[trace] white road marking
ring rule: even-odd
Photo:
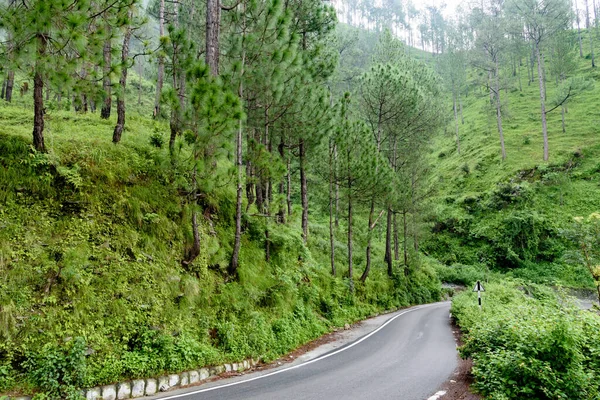
[[[361,343],[381,330],[397,318],[410,312],[423,308],[431,306],[431,304],[414,307],[399,314],[389,319],[383,324],[381,326],[365,336],[349,345],[338,350],[298,365],[276,371],[263,375],[247,379],[209,388],[198,390],[176,395],[161,398],[161,400],[166,400],[175,399],[192,395],[216,390],[254,381],[306,366],[328,358],[351,348]],[[437,400],[437,398],[432,399]]]
[[[437,400],[441,397],[446,394],[446,391],[439,391],[432,396],[427,399],[428,400]]]

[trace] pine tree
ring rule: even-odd
[[[121,0],[105,4],[101,12],[97,12],[97,4],[89,0],[73,2],[65,2],[57,0],[34,0],[17,3],[12,7],[0,7],[0,18],[3,22],[6,30],[13,36],[15,45],[11,63],[20,65],[21,69],[31,71],[34,84],[33,90],[34,106],[33,145],[37,151],[46,151],[44,139],[44,116],[45,112],[43,91],[46,82],[51,81],[64,89],[73,85],[72,77],[86,60],[99,64],[105,38],[109,37],[109,33],[100,29],[92,33],[87,31],[89,21],[100,18],[111,18],[113,28],[117,28],[127,20],[122,17],[131,1]]]

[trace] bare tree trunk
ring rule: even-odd
[[[286,185],[286,193],[287,213],[288,217],[291,216],[292,212],[292,204],[291,195],[292,187],[291,189],[292,184],[291,173],[291,159],[288,155],[286,166],[287,164]]]
[[[271,212],[270,213],[272,198],[272,189],[271,178],[269,173],[267,173],[263,181],[265,206],[266,210],[265,214],[267,215],[266,222],[265,235],[265,239],[266,261],[269,262],[270,260],[270,247],[269,224]],[[272,155],[272,149],[269,130],[269,107],[265,107],[265,122],[264,141],[264,145],[268,152]]]
[[[334,150],[335,146],[330,140],[329,153],[329,219],[329,225],[330,247],[330,258],[331,272],[334,277],[336,275],[335,260],[335,248],[334,225],[334,165],[333,167],[334,159]]]
[[[14,85],[14,70],[9,70],[7,76],[7,81],[6,86],[5,99],[8,103],[12,101],[12,97]]]
[[[112,97],[111,90],[111,81],[110,74],[111,70],[112,56],[111,51],[112,49],[111,40],[110,38],[105,41],[103,49],[103,89],[105,97],[101,111],[101,118],[106,119],[110,118],[111,110]],[[108,25],[107,29],[111,29]]]
[[[185,250],[184,257],[182,261],[182,266],[186,267],[190,265],[197,258],[201,251],[200,240],[197,211],[195,208],[196,206],[196,201],[194,197],[194,204],[192,205],[193,209],[192,214],[192,225],[193,241],[192,245]],[[197,173],[196,166],[194,166],[193,177],[194,183],[196,180],[196,175]],[[193,192],[196,193],[196,188],[194,188]]]
[[[308,204],[307,181],[306,172],[305,168],[305,164],[306,152],[304,139],[301,139],[299,145],[300,170],[301,190],[302,216],[302,235],[304,243],[306,244],[308,240]]]
[[[371,204],[368,223],[368,237],[366,251],[366,265],[360,280],[365,283],[371,268],[371,261],[372,239],[372,231],[374,228],[374,222],[375,198],[374,195],[371,199]],[[381,150],[382,136],[382,117],[383,113],[380,104],[379,110],[377,127],[376,140],[376,144],[377,154],[379,154]],[[375,169],[375,174],[377,177],[379,168],[379,164],[377,162]]]
[[[220,0],[207,0],[206,29],[206,63],[212,75],[216,77],[219,73],[219,56],[220,52],[219,47],[220,24],[221,16],[221,9]]]
[[[157,119],[160,115],[160,99],[163,85],[164,77],[164,57],[161,55],[159,55],[158,60],[158,68],[157,79],[156,94],[154,108],[153,117]],[[161,38],[164,36],[164,22],[165,0],[160,0],[159,13],[159,34]]]
[[[393,276],[392,239],[392,217],[393,213],[392,209],[388,206],[387,215],[386,239],[385,261],[387,264],[387,268],[388,276]]]
[[[176,138],[181,129],[181,113],[183,112],[182,85],[182,77],[184,74],[179,64],[180,44],[174,44],[172,58],[172,81],[173,89],[176,90],[178,96],[178,100],[177,104],[171,104],[170,133],[169,147],[170,151],[173,151]],[[174,10],[173,23],[175,30],[179,29],[179,2],[174,2]]]
[[[37,49],[38,61],[36,61],[34,80],[34,89],[33,93],[34,101],[34,116],[33,139],[34,148],[38,151],[42,152],[46,152],[44,140],[44,101],[43,96],[44,80],[41,71],[42,68],[39,60],[43,58],[46,54],[47,44],[48,37],[43,33],[37,35]]]
[[[403,247],[404,263],[405,267],[408,266],[408,234],[407,213],[407,209],[403,210]],[[406,272],[406,267],[405,270]]]
[[[412,169],[411,180],[411,206],[412,218],[413,240],[413,244],[415,252],[418,253],[419,249],[418,231],[417,224],[416,192],[417,182],[415,169]]]
[[[464,120],[463,109],[462,100],[460,96],[460,87],[457,92],[459,108],[459,111],[461,120],[461,124],[464,125]]]
[[[495,64],[495,97],[498,132],[499,133],[501,148],[502,160],[506,160],[506,154],[502,123],[501,104],[500,94],[499,75],[499,63],[496,57]]]
[[[347,240],[348,254],[348,274],[350,285],[350,289],[352,293],[353,289],[353,223],[353,208],[352,185],[352,179],[350,163],[351,157],[351,152],[349,149],[347,152],[347,160],[348,166],[347,175],[348,193],[347,197],[348,203],[348,221],[347,234],[348,242]]]
[[[528,85],[528,86],[531,85],[534,81],[535,75],[534,71],[535,65],[535,56],[536,52],[535,48],[536,46],[532,44],[531,55],[530,53],[529,62],[529,69],[530,71],[529,75],[530,79]]]
[[[0,98],[3,99],[5,98],[5,95],[7,83],[7,77],[5,76],[3,76],[2,89],[1,88]]]
[[[144,70],[143,59],[140,59],[138,70],[139,78],[138,94],[137,105],[140,106],[141,104],[142,87],[143,83],[143,78]]]
[[[585,17],[585,22],[586,30],[589,30],[590,28],[590,19],[589,4],[589,0],[584,0],[586,16]]]
[[[114,129],[113,136],[113,143],[119,143],[124,129],[126,109],[125,106],[125,100],[127,77],[128,73],[129,51],[130,41],[132,33],[132,29],[129,27],[126,31],[123,39],[121,63],[122,67],[121,76],[119,82],[120,88],[117,97],[117,123]],[[130,17],[131,19],[131,12]]]
[[[394,212],[393,219],[393,226],[394,246],[394,260],[397,261],[399,260],[399,244],[398,229],[397,214],[398,213]]]
[[[338,181],[336,178],[335,183],[335,227],[338,228],[339,226],[339,210],[340,194],[340,190],[339,192],[340,186]],[[335,159],[334,163],[335,167],[334,170],[337,171],[337,145],[334,144],[334,153]]]
[[[372,228],[374,221],[374,217],[375,201],[376,200],[372,199],[370,209],[368,221],[368,233],[366,252],[366,265],[362,275],[361,276],[360,281],[365,282],[370,272],[371,266],[371,260],[372,238]]]
[[[236,203],[236,210],[234,246],[229,268],[229,274],[235,276],[239,266],[239,255],[241,244],[241,227],[242,213],[243,191],[243,145],[243,121],[240,117],[239,125],[236,137],[236,156],[237,178]],[[238,89],[238,95],[240,99],[243,99],[244,94],[243,79],[240,79],[240,83]],[[242,52],[241,76],[244,76],[245,52],[245,48]]]
[[[580,57],[583,58],[582,41],[580,25],[580,17],[578,7],[577,0],[575,0],[576,19],[578,36],[578,41]]]
[[[548,161],[549,157],[547,122],[546,118],[544,78],[543,74],[542,63],[543,62],[538,43],[535,46],[537,60],[538,64],[539,86],[540,94],[541,114],[543,135],[544,151],[544,161]]]
[[[246,163],[246,194],[248,202],[247,201],[246,213],[254,202],[255,202],[254,185],[255,176],[254,171],[254,167],[252,161],[251,162],[254,152],[254,138],[253,129],[247,129],[247,155],[248,159]]]
[[[458,118],[457,105],[457,101],[455,93],[453,96],[453,107],[455,122],[455,133],[457,149],[457,153],[460,155],[461,150],[460,147],[459,125]]]
[[[281,204],[278,212],[277,221],[281,224],[286,224],[286,208],[284,204]],[[279,155],[282,161],[285,159],[285,139],[283,133],[280,138],[280,142],[278,148]],[[279,184],[279,193],[282,199],[284,198],[286,193],[285,188],[285,178],[282,178]]]

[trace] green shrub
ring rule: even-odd
[[[37,387],[44,389],[44,399],[55,400],[64,399],[71,400],[79,399],[82,397],[77,390],[85,384],[86,364],[85,354],[86,350],[86,344],[84,338],[78,337],[66,344],[61,348],[52,343],[48,343],[39,351],[28,355],[24,365],[28,372],[29,380]]]
[[[473,387],[491,399],[597,399],[600,392],[598,353],[600,337],[600,319],[591,313],[578,310],[565,299],[543,287],[507,281],[487,284],[483,299],[483,312],[478,309],[475,293],[465,291],[453,299],[452,312],[463,330],[467,333],[465,344],[460,350],[461,356],[474,358],[473,374],[476,379]]]

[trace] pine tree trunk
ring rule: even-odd
[[[366,252],[366,265],[363,273],[360,278],[361,282],[365,282],[370,272],[371,266],[371,260],[372,238],[372,226],[374,222],[375,199],[372,199],[370,209],[368,221],[368,233]]]
[[[595,68],[595,56],[594,52],[593,33],[591,29],[590,19],[589,2],[588,0],[585,0],[586,16],[586,29],[588,32],[590,43],[591,58],[592,68]]]
[[[292,184],[291,173],[291,160],[289,156],[288,155],[287,164],[287,182],[286,193],[287,213],[288,217],[291,216],[292,212],[292,204],[291,195],[292,187],[291,189]]]
[[[220,29],[221,9],[220,0],[207,0],[206,29],[206,63],[209,68],[210,72],[213,76],[217,76],[219,73],[219,41]]]
[[[192,173],[192,188],[190,196],[192,201],[188,198],[188,202],[191,204],[192,210],[192,226],[193,242],[191,246],[186,246],[184,253],[184,257],[182,261],[182,266],[185,267],[189,266],[199,255],[201,250],[200,241],[199,225],[198,225],[196,205],[197,205],[197,194],[198,190],[197,177],[197,162],[199,158],[199,153],[195,149],[193,152],[194,161],[194,165]]]
[[[265,202],[265,213],[267,217],[266,220],[265,240],[266,260],[268,263],[270,260],[270,240],[269,233],[270,207],[272,200],[272,189],[271,178],[268,173],[263,179],[264,194],[263,195]],[[265,122],[264,141],[264,145],[268,152],[272,155],[272,149],[269,130],[269,107],[265,107]]]
[[[286,212],[285,205],[281,204],[277,215],[277,219],[278,223],[282,224],[286,224]],[[278,147],[278,152],[282,162],[285,158],[285,140],[283,135],[281,135],[280,140]],[[285,178],[283,177],[280,182],[278,192],[282,199],[285,195]]]
[[[110,38],[105,41],[103,49],[103,60],[104,64],[103,69],[103,89],[105,97],[101,111],[101,118],[106,119],[110,118],[112,101],[111,86],[111,80],[110,75],[112,59],[111,51],[112,49],[111,40]],[[109,29],[111,27],[106,27]]]
[[[589,4],[589,0],[584,0],[585,7],[586,11],[586,30],[590,31],[589,30],[590,28],[590,19]]]
[[[247,129],[247,157],[248,159],[246,163],[246,195],[248,202],[247,201],[246,213],[255,201],[254,188],[254,182],[255,178],[254,173],[254,169],[253,165],[251,161],[254,154],[254,142],[253,138],[252,129]]]
[[[132,32],[131,28],[128,28],[125,33],[123,40],[121,61],[122,67],[121,76],[119,82],[120,88],[117,100],[117,123],[114,129],[112,142],[116,144],[120,142],[125,123],[125,113],[126,115],[125,100],[126,89],[128,70],[129,49]]]
[[[194,209],[192,212],[192,223],[193,241],[192,246],[186,249],[182,263],[183,266],[186,267],[190,265],[197,258],[201,251],[200,242],[199,228],[197,218],[197,211],[194,203]],[[194,175],[196,172],[194,170]]]
[[[302,235],[304,243],[306,244],[308,240],[308,196],[306,170],[305,162],[306,154],[305,144],[304,139],[301,139],[299,145],[300,170],[301,190],[302,216]]]
[[[339,188],[340,188],[339,184],[338,179],[335,179],[335,227],[338,228],[339,226],[339,207],[340,195]],[[337,146],[334,142],[334,175],[337,171],[337,163],[338,155],[337,151]]]
[[[460,96],[460,87],[459,90],[457,92],[459,108],[460,117],[461,121],[461,124],[464,125],[464,120],[463,109],[462,100]]]
[[[457,153],[460,155],[461,151],[460,146],[459,125],[458,119],[457,104],[456,95],[453,95],[453,107],[455,123],[455,133],[457,149]]]
[[[334,146],[330,140],[329,153],[329,219],[329,225],[330,247],[330,258],[331,272],[334,277],[336,275],[335,260],[335,248],[334,225],[334,169],[333,165],[334,161]]]
[[[575,0],[576,19],[578,36],[578,41],[580,57],[583,58],[582,41],[580,25],[580,17],[578,7],[577,0]]]
[[[241,246],[241,232],[243,193],[243,172],[244,168],[243,161],[243,119],[240,117],[238,129],[236,136],[236,159],[237,175],[236,206],[235,229],[234,243],[232,255],[229,266],[229,274],[236,277],[239,266],[239,254]],[[238,89],[238,97],[242,100],[244,97],[243,77],[245,73],[245,67],[246,55],[245,46],[242,49],[242,55],[240,77],[240,81]],[[245,24],[242,34],[245,35]]]
[[[399,254],[399,243],[398,230],[397,213],[394,213],[393,218],[393,225],[394,245],[394,261],[398,261],[400,257]]]
[[[5,76],[3,76],[3,80],[2,85],[0,96],[1,99],[5,99],[5,95],[7,83],[7,77]]]
[[[160,114],[160,99],[163,85],[164,77],[164,57],[159,54],[158,61],[157,83],[156,90],[155,102],[153,116],[155,118],[159,118]],[[159,34],[161,38],[164,36],[164,22],[165,0],[160,0],[159,11]],[[172,150],[172,145],[170,142],[170,149]]]
[[[538,44],[535,44],[535,48],[538,65],[538,73],[540,96],[541,114],[543,135],[544,161],[548,161],[549,157],[548,135],[547,128],[546,112],[545,103],[545,89],[543,72],[542,66],[542,62],[543,62]]]
[[[392,209],[388,206],[387,215],[386,239],[385,261],[387,264],[387,268],[388,276],[393,276],[393,270],[392,247],[392,217],[393,213]]]
[[[12,97],[14,86],[14,71],[10,70],[7,75],[7,82],[6,86],[5,99],[8,103],[12,101]]]
[[[500,139],[501,150],[502,160],[506,160],[506,154],[502,123],[501,104],[500,94],[499,75],[499,64],[497,58],[495,61],[495,87],[496,109],[497,123],[498,131]]]
[[[240,118],[238,130],[236,136],[236,155],[237,177],[236,204],[235,233],[233,250],[229,268],[229,274],[235,276],[239,266],[239,255],[241,244],[241,227],[242,213],[243,191],[243,156],[242,152],[243,148],[243,122]],[[241,100],[243,97],[243,85],[240,81],[238,93]],[[243,68],[244,61],[242,61],[242,76],[243,74]]]
[[[413,168],[411,179],[411,208],[412,218],[413,240],[413,245],[416,254],[419,250],[419,245],[417,223],[416,194],[417,181],[415,176],[416,174]]]
[[[561,112],[562,128],[562,132],[565,133],[566,133],[565,118],[565,108],[564,106],[565,105],[561,106]]]
[[[347,160],[348,166],[347,175],[348,193],[347,197],[348,203],[348,223],[347,232],[348,262],[348,274],[350,285],[350,289],[352,293],[353,289],[353,224],[353,208],[352,185],[352,179],[350,163],[351,161],[351,152],[349,149],[347,152]]]
[[[170,135],[169,148],[173,149],[176,138],[181,129],[181,118],[180,118],[182,111],[181,102],[181,76],[183,72],[180,64],[179,55],[180,46],[177,44],[173,46],[172,63],[172,83],[174,90],[176,90],[178,97],[178,103],[171,106],[170,127]],[[175,30],[179,29],[179,2],[174,2],[173,23]]]
[[[590,29],[589,34],[590,40],[591,60],[591,64],[592,68],[594,68],[596,67],[595,62],[595,57],[594,46],[593,37],[594,35],[592,31]]]
[[[137,105],[140,106],[141,104],[142,87],[143,83],[144,66],[141,59],[139,65],[138,69],[139,79],[138,94]]]
[[[41,71],[41,60],[46,56],[47,42],[47,36],[43,33],[37,35],[37,53],[38,59],[36,62],[34,78],[34,88],[33,92],[34,102],[34,116],[33,139],[33,145],[36,150],[40,152],[46,152],[44,140],[44,101],[43,96],[44,80]]]
[[[405,271],[407,271],[406,267],[408,266],[408,242],[407,244],[408,234],[407,214],[407,210],[403,210],[403,251],[404,259]]]

